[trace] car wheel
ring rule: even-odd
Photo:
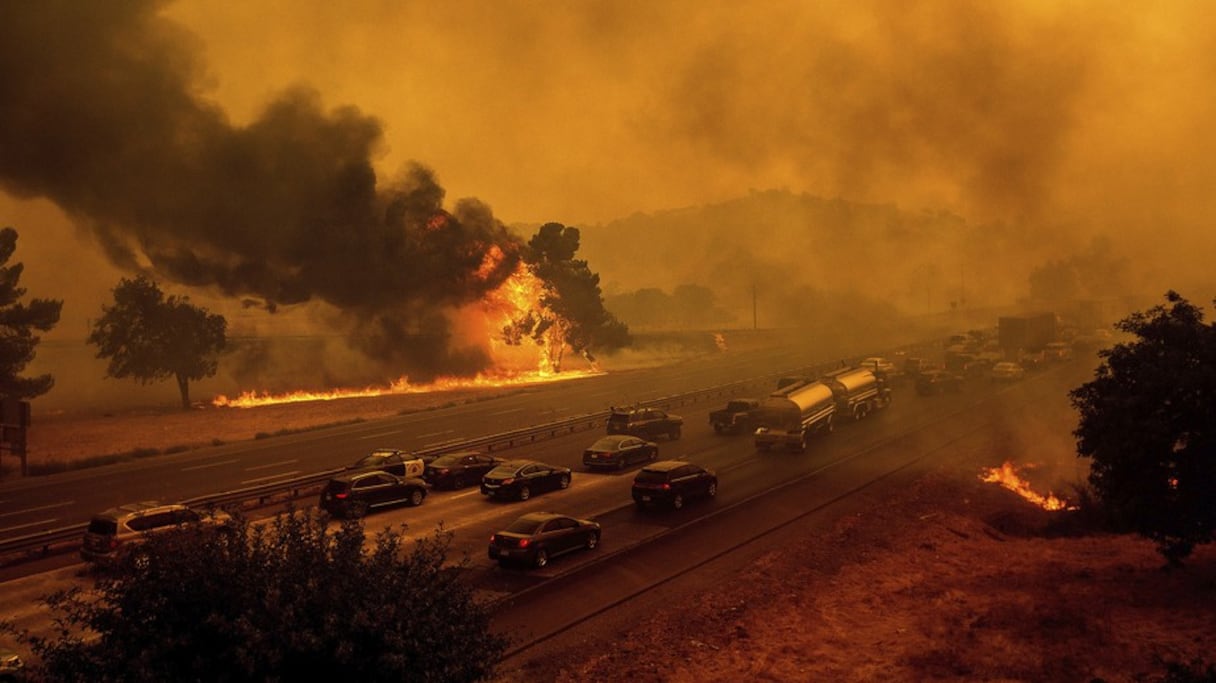
[[[417,506],[422,504],[425,494],[423,490],[415,488],[409,493],[408,504],[410,506]]]
[[[367,502],[363,501],[355,501],[350,503],[347,509],[348,515],[351,518],[362,518],[367,514],[368,508]]]
[[[546,549],[541,548],[536,551],[533,563],[536,568],[542,568],[546,566],[548,562],[548,557]]]
[[[567,475],[562,475],[559,480],[559,489],[565,489],[569,488],[571,481],[571,477]]]
[[[717,486],[717,482],[710,482],[706,492],[708,497],[712,498],[716,497]]]
[[[588,535],[585,546],[587,550],[594,550],[598,546],[599,540],[599,534],[593,532]]]
[[[681,509],[684,505],[684,500],[682,495],[676,494],[672,499],[671,503],[673,508],[677,510]]]
[[[530,488],[527,486],[521,486],[518,492],[518,499],[522,501],[527,501],[530,497]]]
[[[452,481],[452,488],[456,489],[465,488],[465,483],[463,477],[457,475]]]
[[[658,455],[658,451],[657,447],[650,450],[649,459],[651,461],[657,460]]]

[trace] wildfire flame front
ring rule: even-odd
[[[986,483],[996,483],[1046,510],[1052,511],[1067,510],[1075,510],[1079,508],[1049,492],[1045,496],[1034,491],[1028,482],[1019,475],[1017,469],[1012,462],[1007,461],[997,468],[982,468],[979,478]]]

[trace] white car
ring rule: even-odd
[[[1024,368],[1017,363],[1008,361],[1003,361],[994,364],[990,371],[990,378],[994,381],[1011,381],[1020,379],[1024,376],[1025,372]]]

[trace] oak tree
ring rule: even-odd
[[[172,377],[177,381],[183,409],[190,408],[189,382],[214,375],[218,366],[218,356],[226,348],[226,320],[221,316],[190,304],[188,297],[165,296],[155,282],[143,276],[132,279],[122,279],[114,291],[114,306],[103,306],[103,315],[95,323],[87,341],[98,347],[97,358],[109,358],[107,376],[116,378],[131,377],[144,384]]]
[[[1202,311],[1172,290],[1166,294],[1167,304],[1132,314],[1115,326],[1136,338],[1099,351],[1102,361],[1092,380],[1070,392],[1070,399],[1081,415],[1076,432],[1078,455],[1092,459],[1089,482],[1115,521],[1155,541],[1164,557],[1174,565],[1190,554],[1195,545],[1211,542],[1216,522],[1216,410],[1216,327],[1203,321]]]

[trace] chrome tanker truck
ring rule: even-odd
[[[832,431],[834,415],[837,409],[836,399],[830,387],[820,381],[802,380],[783,387],[762,400],[759,405],[752,413],[754,422],[757,426],[754,435],[756,449],[766,451],[775,446],[801,451],[805,451],[807,439],[813,433]]]
[[[855,420],[860,420],[876,410],[886,407],[891,401],[891,392],[883,377],[869,369],[860,367],[853,367],[840,369],[824,374],[820,380],[831,389],[835,398],[837,414],[850,417]]]

